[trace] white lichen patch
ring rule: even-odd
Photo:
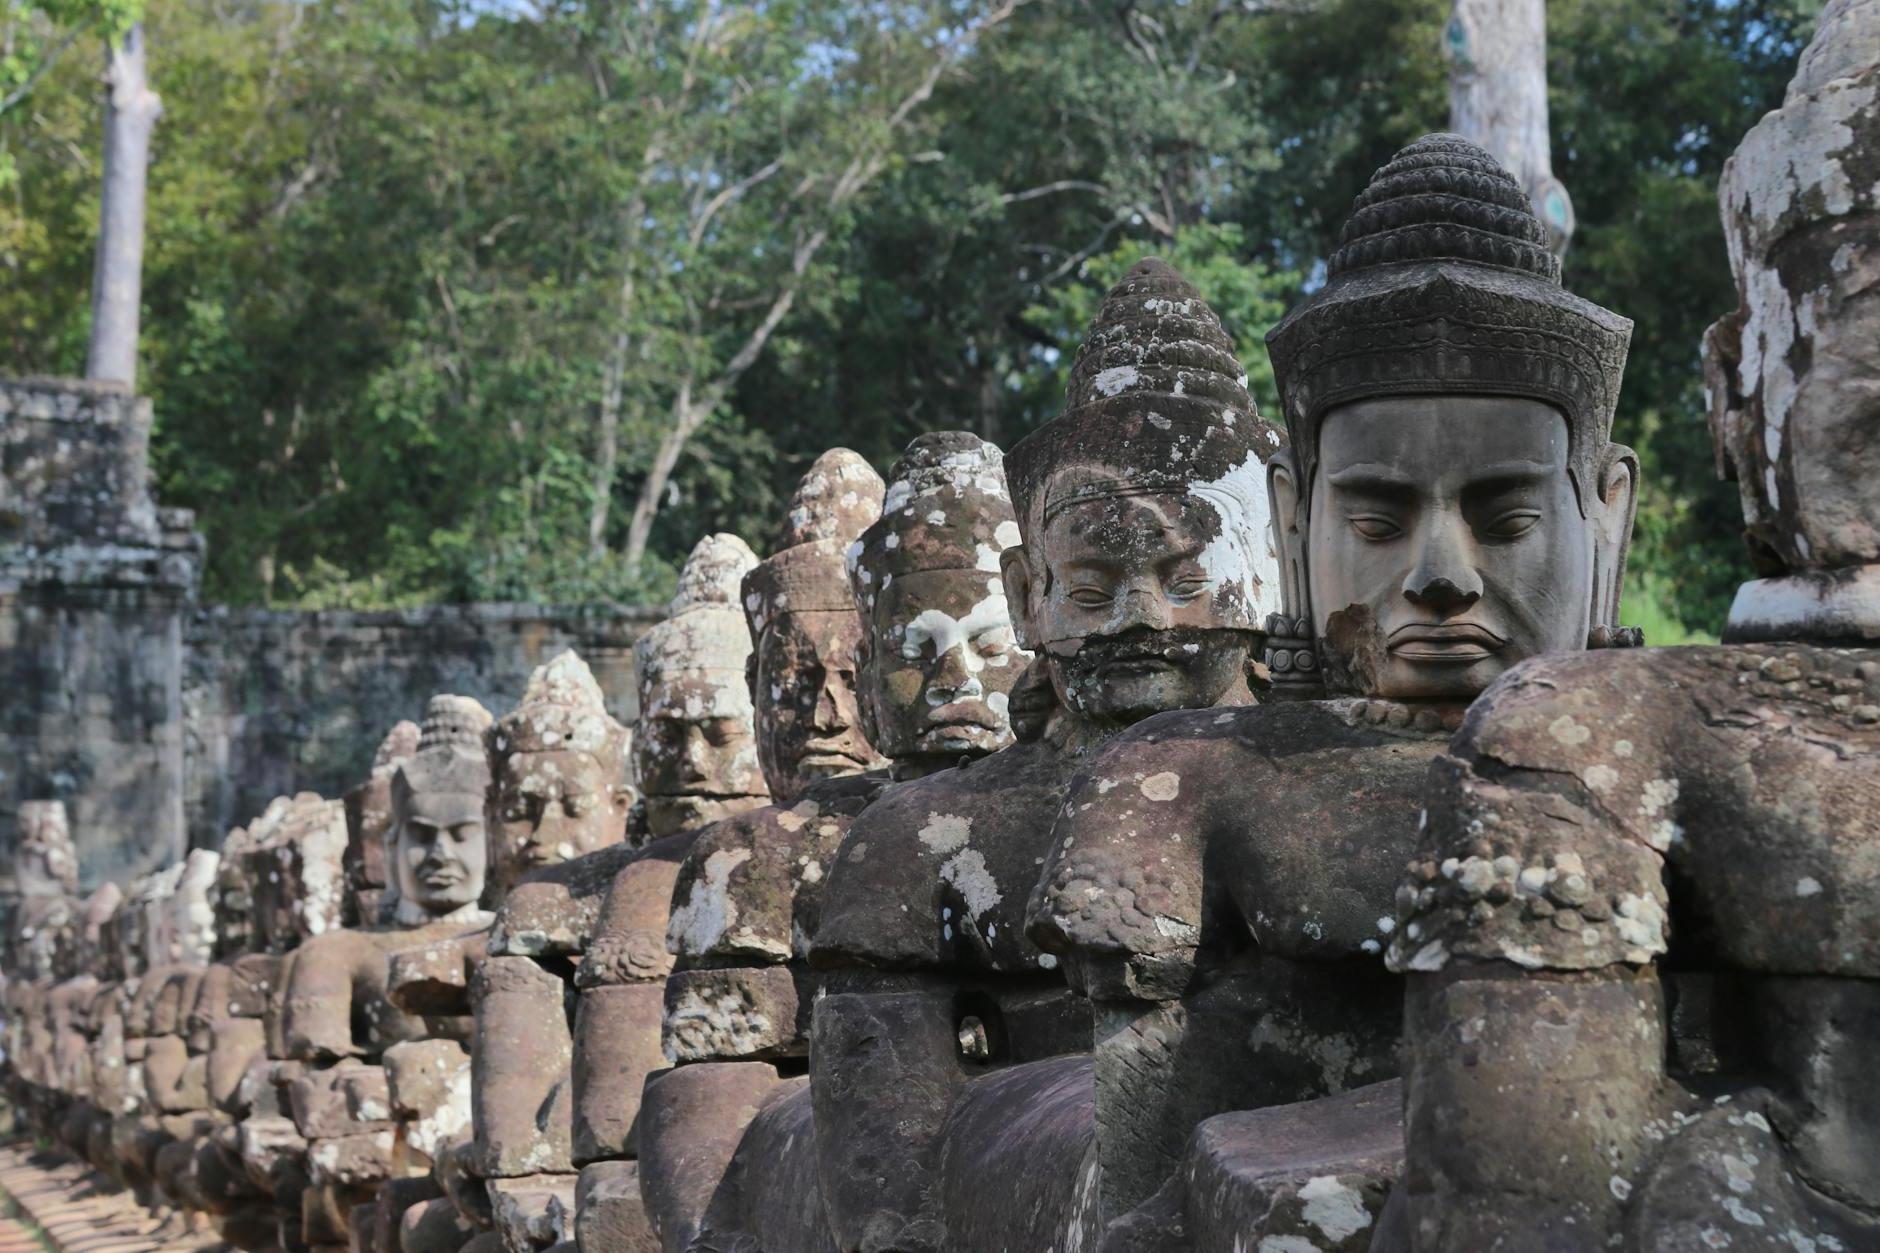
[[[971,837],[972,817],[930,812],[926,823],[917,834],[921,843],[934,854],[944,856],[964,847]]]
[[[1362,1193],[1333,1176],[1313,1176],[1299,1191],[1298,1195],[1304,1203],[1303,1216],[1306,1222],[1317,1228],[1333,1243],[1342,1242],[1357,1232],[1371,1225],[1372,1217],[1365,1206]]]
[[[976,849],[965,849],[943,863],[939,876],[959,892],[967,917],[976,919],[990,912],[1003,898],[1003,894],[990,872],[983,855]]]
[[[1549,735],[1562,744],[1571,747],[1577,746],[1586,742],[1591,738],[1592,733],[1590,729],[1579,723],[1569,714],[1563,714],[1548,725]]]
[[[1180,775],[1172,771],[1163,771],[1148,777],[1140,783],[1139,788],[1144,798],[1156,802],[1169,802],[1175,800],[1179,794],[1181,782]]]
[[[751,849],[716,849],[705,860],[704,873],[693,882],[686,901],[672,912],[668,927],[668,947],[673,953],[695,955],[706,954],[736,922],[738,911],[729,891],[730,877],[735,868],[752,858]]]

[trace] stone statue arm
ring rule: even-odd
[[[1110,741],[1072,784],[1055,820],[1048,852],[1027,911],[1027,933],[1038,946],[1061,957],[1072,984],[1101,999],[1171,1000],[1190,982],[1202,932],[1207,834],[1212,822],[1210,792],[1196,775],[1201,767],[1219,769],[1214,757],[1226,746],[1213,736],[1215,712],[1163,714]]]
[[[1449,752],[1432,765],[1419,855],[1400,887],[1390,962],[1406,974],[1406,1206],[1412,1248],[1515,1250],[1602,1249],[1621,1229],[1625,1203],[1677,1106],[1665,1073],[1664,997],[1653,965],[1668,942],[1664,854],[1678,833],[1679,790],[1666,771],[1663,729],[1680,698],[1645,667],[1588,656],[1533,661],[1511,672],[1477,702]]]
[[[282,1017],[283,1040],[288,1058],[304,1061],[321,1062],[373,1054],[401,1038],[406,1024],[385,999],[388,976],[388,947],[405,939],[400,933],[345,930],[318,937],[299,948],[287,980]]]

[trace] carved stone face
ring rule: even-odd
[[[861,732],[856,687],[856,663],[863,624],[856,611],[815,611],[779,613],[766,625],[753,654],[752,697],[755,711],[759,757],[774,801],[788,804],[813,780],[850,774],[876,766],[881,762]]]
[[[480,794],[440,791],[414,791],[402,807],[395,830],[393,867],[401,903],[410,902],[429,915],[443,915],[475,904],[483,894],[488,861],[484,806],[485,798]]]
[[[688,796],[723,796],[763,793],[752,730],[753,710],[746,684],[721,670],[682,670],[665,673],[646,687],[634,744],[635,767],[640,786],[649,800]]]
[[[1220,628],[1215,602],[1218,579],[1203,562],[1222,525],[1214,507],[1196,496],[1148,493],[1104,496],[1070,505],[1052,515],[1025,551],[1009,550],[1004,565],[1008,592],[1027,607],[1027,640],[1043,652],[1062,704],[1089,717],[1124,725],[1163,710],[1210,707],[1245,689],[1251,633]],[[1045,569],[1042,580],[1032,573],[1034,561]]]
[[[1009,696],[1030,658],[1016,643],[1002,581],[982,571],[945,570],[898,575],[875,596],[870,629],[864,640],[861,690],[867,705],[876,747],[894,759],[990,753],[1013,742],[1008,713]]]
[[[496,840],[491,859],[491,875],[502,892],[528,871],[570,860],[620,841],[624,834],[624,797],[614,785],[617,781],[596,757],[572,750],[516,751],[506,758],[495,779],[491,796],[496,822]]]
[[[1595,571],[1595,525],[1582,515],[1568,467],[1569,431],[1563,415],[1538,399],[1467,396],[1409,396],[1363,400],[1331,410],[1321,425],[1317,467],[1311,488],[1306,561],[1315,630],[1331,677],[1353,692],[1399,700],[1470,700],[1512,665],[1531,656],[1585,646]],[[1294,507],[1288,491],[1279,490],[1282,517]]]

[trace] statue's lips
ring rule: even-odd
[[[849,769],[855,768],[865,764],[865,758],[849,749],[836,745],[812,743],[799,759],[799,767]]]
[[[467,876],[462,869],[454,867],[444,867],[421,871],[417,878],[424,887],[435,889],[453,887],[463,882]]]
[[[976,702],[957,702],[934,709],[922,722],[922,731],[970,731],[979,730],[996,732],[1002,729],[996,716],[985,706]]]
[[[1470,664],[1485,659],[1504,646],[1507,641],[1491,631],[1474,623],[1411,624],[1398,628],[1390,634],[1387,647],[1391,654],[1408,660],[1446,664]]]

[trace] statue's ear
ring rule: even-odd
[[[757,671],[757,642],[753,640],[753,647],[745,660],[745,676],[748,694],[754,709],[758,706]]]
[[[1310,618],[1307,576],[1307,527],[1305,489],[1289,450],[1273,454],[1267,465],[1271,521],[1281,566],[1283,613],[1290,618]]]
[[[1589,519],[1594,529],[1593,601],[1590,617],[1590,627],[1617,627],[1620,623],[1620,605],[1626,561],[1635,517],[1640,469],[1637,455],[1631,448],[1615,443],[1608,445],[1599,462],[1593,500],[1589,501]]]
[[[1020,647],[1035,653],[1041,650],[1042,644],[1034,623],[1034,607],[1032,601],[1033,584],[1026,546],[1021,544],[1006,548],[1000,553],[1000,571],[1016,640]]]

